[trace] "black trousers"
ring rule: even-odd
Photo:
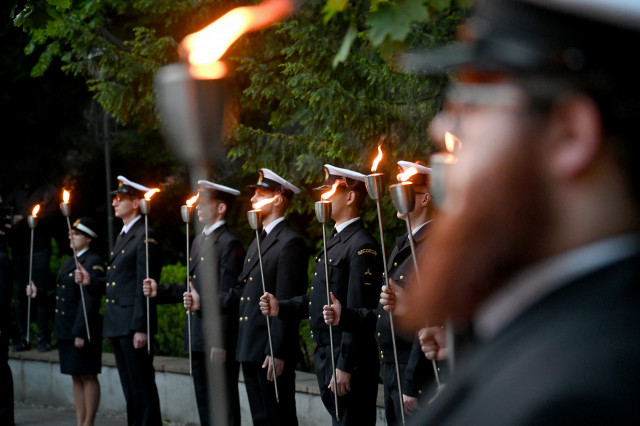
[[[395,368],[395,363],[390,363],[386,362],[382,364],[382,374],[384,390],[384,400],[385,416],[388,426],[402,425],[402,406],[401,401],[402,395],[399,394],[397,376]],[[398,363],[401,380],[403,380],[405,374],[407,363]]]
[[[14,426],[14,398],[12,373],[8,363],[8,357],[9,335],[5,332],[0,335],[0,425]]]
[[[153,365],[153,356],[148,354],[146,345],[140,349],[135,349],[133,345],[133,335],[111,338],[115,358],[127,406],[127,420],[129,426],[162,425],[158,393],[155,381],[155,371]]]
[[[39,329],[39,340],[50,343],[51,328],[50,324],[53,319],[55,288],[49,274],[49,264],[50,254],[48,250],[33,252],[33,259],[31,271],[31,277],[37,288],[37,294],[36,298],[31,300],[31,318],[27,321],[28,302],[26,294],[26,288],[29,278],[29,256],[15,256],[13,259],[13,271],[16,311],[18,327],[21,339],[26,339],[27,335],[27,327],[30,323],[33,317],[37,314],[37,322]]]
[[[192,351],[192,368],[194,388],[201,426],[206,426],[210,425],[211,416],[209,406],[209,392],[207,366],[209,362],[208,356],[204,352]],[[227,353],[227,360],[224,365],[225,373],[225,393],[227,409],[228,425],[233,426],[240,426],[241,422],[240,411],[240,403],[238,387],[239,363],[235,361],[235,354],[231,354]]]
[[[314,361],[321,398],[325,407],[332,417],[333,425],[354,425],[363,426],[376,424],[377,411],[376,404],[378,385],[379,365],[377,357],[377,351],[372,351],[372,356],[362,359],[361,363],[351,376],[351,390],[347,395],[338,397],[339,422],[336,418],[334,394],[328,387],[333,374],[330,345],[318,345],[314,355]],[[338,362],[337,356],[334,361]]]
[[[294,426],[298,425],[295,400],[295,365],[291,362],[286,362],[282,374],[277,379],[279,403],[276,400],[274,382],[267,380],[267,368],[262,368],[262,363],[242,362],[242,368],[244,380],[254,425],[287,426]]]

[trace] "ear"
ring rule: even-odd
[[[276,197],[273,203],[274,206],[279,206],[281,205],[283,201],[282,196],[283,195],[279,193],[275,193]]]
[[[547,147],[549,155],[546,156],[552,174],[557,177],[572,178],[581,174],[593,164],[602,146],[602,124],[600,112],[594,100],[583,94],[571,94],[558,100],[552,108],[551,115],[550,132],[551,138]]]
[[[224,202],[222,202],[218,204],[218,206],[217,210],[219,214],[225,214],[227,210],[227,204]]]
[[[423,196],[420,201],[421,205],[426,206],[430,203],[431,199],[431,196],[429,192],[424,193],[426,194],[422,194]]]
[[[138,198],[133,198],[132,203],[133,208],[135,209],[139,209],[140,207],[140,199]]]
[[[354,203],[356,198],[356,196],[355,191],[349,191],[347,194],[346,201],[346,205],[350,205]]]

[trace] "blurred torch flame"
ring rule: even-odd
[[[70,200],[70,192],[65,189],[63,189],[63,203],[68,204]]]
[[[199,196],[199,193],[194,196],[190,198],[186,201],[186,205],[189,207],[192,207],[194,203],[198,200]]]
[[[40,204],[38,204],[33,208],[32,212],[32,216],[35,217],[36,217],[40,209]]]
[[[406,181],[414,175],[418,173],[418,172],[417,168],[412,166],[402,173],[397,175],[397,180],[400,182],[404,182]]]
[[[145,200],[150,201],[151,198],[155,193],[160,192],[160,188],[159,190],[157,187],[146,192],[144,195]]]
[[[231,45],[245,33],[266,27],[279,20],[283,19],[293,11],[293,2],[289,0],[265,0],[260,5],[240,7],[233,9],[200,31],[188,35],[182,40],[179,50],[187,57],[191,67],[191,72],[194,77],[213,79],[222,78],[226,73],[226,67],[220,59]]]
[[[378,156],[374,159],[371,170],[372,172],[376,172],[378,166],[383,157],[383,154],[381,149],[381,145],[378,145]]]
[[[452,153],[462,145],[462,144],[459,138],[458,138],[450,132],[447,131],[445,134],[445,146],[448,152]]]
[[[321,195],[321,200],[323,200],[325,201],[332,197],[335,194],[340,183],[340,180],[336,180],[332,186],[332,188],[326,192]]]
[[[261,208],[270,203],[274,202],[278,196],[279,195],[275,195],[274,197],[267,199],[262,200],[251,205],[255,211]]]

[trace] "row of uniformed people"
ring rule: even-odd
[[[201,422],[206,425],[209,419],[206,366],[208,357],[225,359],[229,422],[239,425],[239,399],[237,390],[238,362],[242,364],[254,424],[297,424],[295,405],[295,363],[299,358],[298,325],[302,315],[276,317],[271,320],[274,360],[270,359],[265,320],[257,307],[263,292],[257,252],[257,241],[253,241],[244,260],[242,245],[225,224],[225,217],[239,191],[209,181],[199,181],[201,199],[197,206],[198,218],[205,226],[203,234],[195,238],[191,250],[190,278],[195,299],[203,292],[202,283],[210,264],[220,280],[217,297],[222,311],[224,338],[220,348],[205,349],[200,311],[194,308],[192,312],[192,347],[194,383]],[[106,291],[105,336],[111,338],[125,396],[130,424],[154,424],[160,415],[151,354],[144,355],[147,342],[144,295],[157,287],[160,261],[153,230],[149,230],[151,277],[142,289],[138,284],[146,277],[144,230],[140,216],[140,197],[150,189],[119,176],[120,185],[114,196],[113,207],[124,224],[108,263],[105,276],[96,274],[94,265],[81,266],[74,280]],[[376,309],[382,274],[381,258],[377,242],[364,228],[359,218],[359,210],[366,196],[363,174],[327,165],[325,188],[340,180],[337,193],[332,199],[332,217],[336,222],[338,234],[329,241],[331,291],[349,308],[371,312]],[[269,169],[261,169],[252,202],[271,201],[262,207],[261,255],[266,291],[281,301],[305,299],[307,252],[301,236],[291,229],[283,218],[292,198],[300,190]],[[357,410],[358,421],[375,422],[375,404],[379,366],[373,325],[351,330],[338,328],[334,341],[337,356],[340,423],[350,424]],[[326,298],[323,258],[319,255],[308,301],[301,309],[311,318],[313,338],[318,345],[315,356],[318,379],[328,411],[336,418],[331,391],[332,368],[328,363],[327,327],[323,320],[322,308]],[[387,325],[380,321],[378,334],[383,362],[386,412],[390,423],[397,421],[399,405],[396,378],[387,364],[393,363]],[[184,284],[160,286],[156,301],[160,303],[180,302]],[[389,267],[390,276],[401,283],[403,275],[394,275],[398,265],[407,260],[407,244],[402,257],[392,254]],[[404,374],[407,349],[413,344],[398,344],[401,369]],[[150,303],[150,318],[153,334],[156,325],[155,303]],[[272,365],[276,369],[279,397],[277,403],[274,390]],[[423,166],[417,176],[422,180],[429,172]],[[426,191],[421,194],[426,207],[430,203]],[[60,304],[56,317],[63,317],[64,308]],[[96,234],[89,226],[76,222],[81,227]],[[69,298],[59,295],[58,304],[63,303]],[[98,332],[93,332],[93,342],[97,341]],[[100,295],[99,291],[91,290],[90,295]],[[188,294],[185,303],[193,302]],[[415,225],[426,221],[412,220]]]
[[[298,330],[300,320],[309,316],[313,340],[318,344],[314,360],[323,401],[332,417],[336,419],[334,403],[328,327],[322,317],[326,296],[323,255],[317,257],[310,295],[306,295],[308,255],[301,236],[291,229],[284,217],[293,196],[301,191],[270,169],[261,169],[251,202],[269,201],[261,207],[262,232],[259,236],[265,287],[274,300],[282,300],[281,307],[294,306],[271,319],[271,332],[274,360],[270,356],[266,318],[259,313],[258,304],[263,292],[258,243],[254,239],[247,252],[236,280],[223,268],[230,263],[214,256],[207,262],[198,250],[200,235],[195,239],[191,254],[195,262],[190,271],[194,292],[185,294],[183,284],[159,285],[153,280],[145,281],[145,292],[160,302],[178,302],[184,297],[185,305],[200,315],[200,306],[211,306],[199,299],[203,290],[197,265],[214,264],[213,270],[220,273],[220,290],[217,294],[226,327],[226,346],[210,351],[225,351],[227,365],[233,373],[227,375],[230,423],[239,418],[237,403],[237,369],[232,356],[241,363],[254,424],[297,424],[295,404],[295,365],[300,355]],[[350,309],[366,311],[376,319],[383,275],[382,258],[377,241],[365,229],[358,215],[366,194],[363,174],[326,164],[326,179],[321,189],[329,188],[338,180],[338,190],[332,198],[332,218],[336,223],[336,233],[328,241],[330,290]],[[374,321],[367,322],[362,327],[336,327],[334,342],[336,354],[338,403],[340,424],[375,423],[379,364]],[[405,382],[407,409],[415,408],[418,398],[429,381],[430,370],[421,367],[423,357],[409,354],[419,346],[414,338],[399,344],[400,367]],[[382,354],[385,389],[385,404],[388,421],[393,424],[398,423],[400,406],[392,345],[388,322],[384,320],[378,323],[378,337]],[[238,191],[213,182],[199,181],[201,198],[197,206],[199,220],[205,225],[204,236],[217,224],[223,226],[225,215],[207,216],[209,210],[220,212],[220,204],[225,214]],[[430,198],[426,190],[429,169],[413,163],[401,162],[402,167],[418,166],[419,172],[414,178],[418,202],[412,220],[415,225],[414,239],[421,242],[426,235]],[[408,272],[410,247],[405,236],[390,258],[389,274],[400,286]],[[207,397],[197,397],[202,422],[207,423]],[[194,364],[194,383],[203,379],[202,389],[206,389],[205,373],[199,378]],[[276,401],[272,367],[276,368],[278,397]],[[238,330],[235,346],[231,337]],[[196,386],[196,395],[205,394]],[[228,252],[220,245],[218,253]]]

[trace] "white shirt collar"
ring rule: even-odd
[[[81,250],[76,252],[76,257],[80,257],[83,254],[88,251],[88,248],[85,248]]]
[[[338,233],[342,231],[348,226],[353,223],[361,219],[359,218],[361,217],[356,217],[339,224],[341,225],[336,225],[335,228]]]
[[[226,223],[226,221],[224,220],[219,220],[203,229],[203,233],[207,236],[209,236],[212,232],[220,227]]]
[[[267,235],[274,229],[276,225],[285,220],[284,216],[283,216],[276,219],[266,226],[265,225],[264,229]]]
[[[605,266],[632,256],[640,251],[640,238],[635,234],[627,234],[598,241],[560,254],[528,268],[508,282],[505,286],[483,303],[479,308],[474,319],[474,329],[478,339],[486,341],[494,337],[512,321],[527,309],[547,295],[577,278],[588,274]]]
[[[127,233],[131,228],[141,217],[141,215],[137,215],[132,221],[125,225],[123,225],[121,232]]]
[[[431,222],[431,220],[428,221],[418,226],[412,230],[412,235],[415,236],[419,231],[421,229],[425,226]]]

